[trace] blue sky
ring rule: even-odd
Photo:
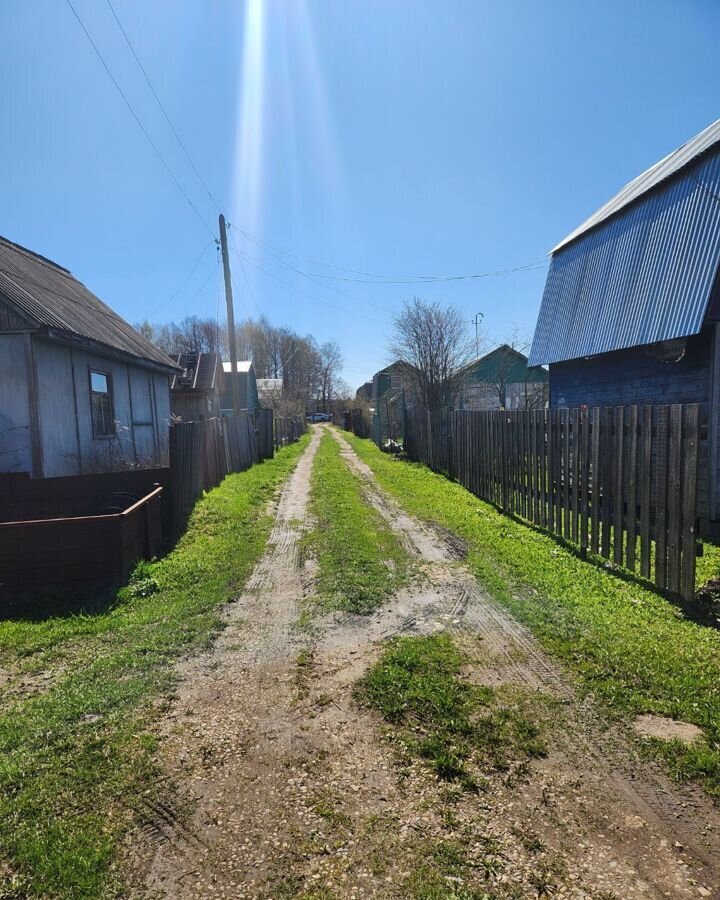
[[[503,339],[516,328],[531,334],[544,287],[544,268],[498,277],[428,284],[370,284],[319,277],[360,278],[320,262],[383,275],[484,273],[544,260],[549,249],[630,179],[718,117],[720,5],[712,0],[656,0],[585,2],[558,0],[195,0],[111,1],[206,184],[232,224],[237,254],[231,256],[236,288],[236,318],[261,311],[273,321],[342,345],[347,382],[356,387],[385,362],[393,312],[412,294],[458,304],[470,319],[481,310],[488,339]],[[0,14],[0,60],[2,117],[0,233],[64,264],[130,321],[216,315],[219,284],[211,230],[216,228],[217,210],[172,136],[104,0],[71,0],[166,162],[198,211],[197,216],[166,172],[119,96],[65,0],[4,0]]]

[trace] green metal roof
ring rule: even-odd
[[[470,383],[488,383],[492,384],[502,382],[507,384],[524,383],[548,383],[548,372],[540,366],[528,367],[528,357],[507,345],[502,345],[486,355],[475,360],[465,367],[465,382]]]

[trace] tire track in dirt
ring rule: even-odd
[[[163,728],[163,761],[166,769],[180,785],[179,806],[191,805],[191,818],[186,824],[168,802],[156,804],[139,838],[147,844],[133,855],[137,883],[136,897],[253,897],[255,893],[236,893],[239,884],[254,884],[258,861],[251,853],[242,859],[236,844],[246,834],[256,835],[257,845],[263,847],[263,834],[272,833],[275,824],[266,813],[271,796],[278,793],[280,781],[288,777],[280,767],[282,759],[303,743],[297,729],[287,727],[293,690],[287,664],[303,643],[295,630],[300,604],[309,584],[302,572],[301,541],[309,496],[310,474],[321,435],[316,432],[280,495],[267,547],[239,598],[227,607],[225,628],[209,653],[189,659],[181,666],[179,688]]]
[[[393,621],[392,609],[377,617],[384,637],[403,630],[424,633],[442,627],[459,632],[470,631],[482,637],[483,654],[489,655],[489,671],[480,672],[480,679],[491,686],[508,682],[548,693],[561,701],[569,711],[567,719],[572,728],[572,736],[564,742],[563,754],[575,759],[578,769],[598,793],[606,795],[590,815],[591,804],[586,805],[586,816],[625,837],[628,846],[635,847],[649,885],[655,882],[663,854],[678,877],[673,886],[657,896],[720,896],[720,812],[697,787],[675,785],[654,765],[641,760],[626,732],[618,725],[610,725],[592,701],[581,699],[570,676],[548,658],[530,631],[485,593],[463,567],[457,564],[457,544],[449,543],[442,530],[432,545],[433,527],[416,522],[379,488],[373,473],[337,430],[332,431],[347,465],[363,479],[367,499],[393,529],[411,553],[428,564],[424,574],[439,596],[422,604],[398,623]],[[648,843],[656,842],[655,847],[638,848],[638,823],[656,832]],[[694,864],[698,880],[706,879],[708,885],[680,885]],[[563,770],[563,762],[552,758],[546,767],[549,771]],[[573,771],[557,772],[560,781],[571,778]],[[422,599],[424,591],[414,591],[416,599]]]
[[[334,898],[405,898],[403,880],[425,852],[426,841],[444,841],[448,833],[438,801],[438,786],[421,765],[398,778],[393,756],[374,715],[357,707],[353,688],[390,636],[452,629],[461,641],[474,640],[482,660],[471,676],[491,685],[513,685],[557,705],[559,720],[549,758],[535,764],[525,780],[496,778],[487,792],[455,808],[463,827],[497,843],[506,870],[493,884],[494,897],[537,897],[532,878],[539,861],[514,835],[531,828],[563,862],[565,875],[553,896],[580,900],[713,897],[720,867],[706,839],[720,835],[720,824],[703,798],[684,822],[674,818],[695,799],[635,760],[621,734],[605,735],[606,723],[593,704],[579,699],[571,681],[541,650],[530,633],[483,593],[459,559],[462,548],[454,537],[407,517],[379,488],[373,476],[336,431],[345,460],[362,478],[368,501],[383,515],[418,562],[421,577],[369,617],[334,612],[313,622],[314,653],[301,676],[296,655],[311,639],[296,628],[300,606],[312,593],[312,574],[301,553],[312,463],[323,429],[316,429],[309,447],[283,490],[268,547],[238,601],[228,606],[227,627],[210,651],[182,665],[182,680],[163,728],[161,762],[191,814],[184,817],[163,797],[157,835],[150,829],[136,836],[134,898],[283,898],[320,895],[323,888]],[[674,847],[682,828],[682,841],[688,849]],[[709,827],[703,838],[700,819]]]

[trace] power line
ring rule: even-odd
[[[120,85],[116,79],[71,1],[65,0],[78,22],[104,68],[137,124],[170,177],[195,214],[214,238],[214,232],[208,224],[183,188],[149,134]]]
[[[474,279],[507,275],[516,272],[543,268],[547,266],[547,260],[537,260],[517,267],[487,272],[450,275],[413,275],[405,276],[370,273],[322,261],[304,257],[283,249],[236,226],[237,230],[254,243],[269,251],[269,248],[280,254],[305,262],[351,273],[364,277],[356,279],[347,278],[320,273],[301,273],[308,277],[350,281],[367,284],[403,284],[426,283]]]
[[[288,270],[300,275],[320,287],[347,298],[357,303],[364,303],[382,311],[395,314],[395,310],[385,306],[378,304],[364,298],[357,297],[330,285],[326,285],[319,281],[313,276],[296,267],[289,264],[284,261],[270,251],[265,251],[279,261],[278,263],[273,263],[267,260],[242,251],[243,256],[248,260],[253,260],[274,267],[279,265]],[[242,253],[235,247],[237,254]]]
[[[282,284],[304,295],[317,302],[340,311],[348,314],[384,324],[392,324],[387,320],[383,320],[346,309],[323,299],[317,297],[289,282],[285,281],[262,267],[256,263],[246,260],[252,267],[257,269]]]
[[[151,81],[148,74],[139,57],[110,0],[106,0],[114,18],[134,58],[144,77],[146,82],[186,158],[211,201],[220,213],[220,206],[202,177],[179,134],[170,118]]]
[[[239,260],[243,277],[248,288],[254,306],[257,311],[259,316],[262,316],[259,306],[256,299],[255,294],[252,288],[246,272],[244,264],[241,258]]]
[[[243,261],[241,257],[234,239],[233,227],[228,223],[229,232],[234,251],[238,257],[245,282],[246,283],[254,305],[257,311],[259,316],[262,316],[260,309],[246,272]]]
[[[195,293],[182,308],[176,311],[176,315],[179,315],[185,312],[193,302],[203,291],[217,271],[217,267],[216,265],[205,280]]]
[[[171,296],[148,314],[149,316],[153,316],[161,309],[170,303],[183,289],[192,277],[207,250],[215,241],[210,241],[203,249],[189,273],[180,285]]]
[[[548,265],[546,261],[535,261],[535,262],[507,269],[478,273],[436,276],[420,276],[416,278],[391,278],[371,280],[330,275],[319,273],[312,273],[317,277],[325,279],[336,280],[371,285],[393,285],[432,284],[466,280],[473,280],[500,276],[504,276],[523,271],[531,271],[543,269]]]

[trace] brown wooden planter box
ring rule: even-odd
[[[117,583],[126,579],[133,565],[140,559],[154,556],[162,541],[162,487],[158,486],[124,511],[111,514],[38,519],[23,521],[0,522],[0,595],[4,592],[49,587],[68,587],[97,582]]]

